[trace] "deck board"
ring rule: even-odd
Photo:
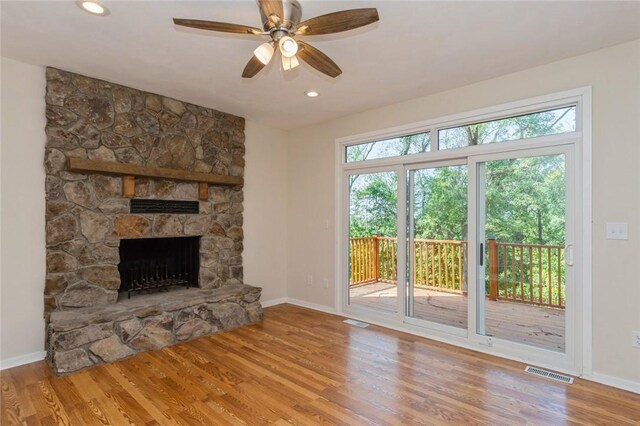
[[[565,348],[565,311],[560,309],[499,300],[495,301],[486,300],[486,331],[487,335],[503,338],[513,342],[529,344],[541,348],[564,352]],[[467,295],[442,292],[416,287],[414,299],[414,317],[467,329]],[[395,284],[378,282],[352,287],[350,293],[351,303],[386,312],[397,312],[397,292]]]

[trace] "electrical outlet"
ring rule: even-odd
[[[640,348],[640,331],[632,331],[632,347],[636,348]]]
[[[606,222],[606,239],[615,240],[628,240],[628,223],[620,223]]]
[[[312,284],[313,286],[313,277],[312,275],[308,275],[307,278],[307,285],[311,286]]]
[[[326,278],[324,278],[323,281],[323,285],[325,289],[328,289],[329,287],[329,280]]]

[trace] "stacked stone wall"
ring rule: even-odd
[[[200,288],[216,288],[242,281],[243,219],[243,193],[241,187],[209,186],[209,201],[200,202],[200,213],[196,215],[172,214],[129,214],[129,199],[122,197],[121,177],[99,174],[72,173],[67,169],[70,157],[177,169],[242,177],[244,173],[244,119],[239,117],[154,94],[48,67],[46,99],[46,146],[44,164],[46,171],[46,232],[47,272],[44,296],[46,316],[55,311],[108,305],[116,302],[120,279],[118,271],[120,239],[201,235],[200,272]],[[178,200],[198,200],[198,184],[159,179],[136,178],[135,197]]]

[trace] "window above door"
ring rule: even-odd
[[[438,146],[439,150],[486,144],[520,140],[538,137],[572,132],[576,131],[576,105],[571,105],[548,110],[502,118],[495,120],[473,123],[461,126],[447,128],[438,130]]]
[[[383,166],[397,164],[413,164],[428,161],[463,158],[467,155],[500,151],[507,149],[520,149],[545,145],[554,145],[570,139],[580,138],[582,131],[582,98],[576,90],[524,100],[468,112],[339,139],[341,165],[348,169]]]

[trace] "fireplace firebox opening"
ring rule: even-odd
[[[120,262],[118,266],[121,282],[119,290],[120,294],[126,294],[128,299],[134,294],[149,293],[163,289],[168,289],[173,286],[198,287],[199,269],[199,255],[200,237],[173,237],[167,238],[121,239],[119,248]]]

